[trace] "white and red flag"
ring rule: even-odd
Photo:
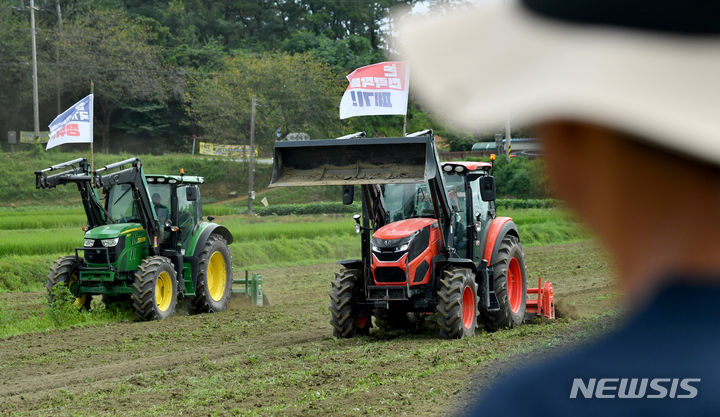
[[[56,117],[49,125],[49,140],[45,150],[67,143],[93,143],[93,101],[94,95],[90,94],[76,103],[64,112]]]
[[[381,115],[406,115],[407,111],[409,84],[409,65],[404,62],[383,62],[356,69],[347,76],[349,83],[340,103],[340,120],[356,116]]]

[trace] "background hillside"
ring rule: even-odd
[[[228,0],[220,1],[174,0],[166,2],[144,2],[133,0],[36,0],[37,36],[41,131],[61,111],[89,93],[91,79],[95,86],[95,127],[96,149],[105,152],[154,153],[190,153],[193,136],[207,142],[247,144],[251,96],[258,96],[257,139],[262,154],[268,155],[273,140],[293,132],[306,132],[312,137],[332,137],[362,129],[375,136],[390,136],[402,134],[402,116],[366,117],[339,121],[337,111],[342,92],[346,87],[345,76],[355,68],[392,58],[387,42],[388,34],[397,23],[386,15],[395,6],[414,6],[417,13],[453,7],[465,7],[466,0],[440,1],[397,0]],[[0,140],[7,149],[6,131],[32,131],[32,82],[29,13],[25,0],[0,0]],[[433,126],[453,150],[467,149],[476,138],[433,121],[411,97],[408,119],[408,132]]]

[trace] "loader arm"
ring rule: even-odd
[[[93,187],[89,164],[87,160],[83,158],[79,158],[74,160],[64,162],[39,171],[35,171],[36,179],[36,188],[50,189],[60,185],[75,183],[81,195],[82,202],[86,215],[89,227],[94,228],[112,222],[112,219],[108,216]],[[62,172],[51,174],[51,172],[70,167],[70,169]]]
[[[373,229],[377,229],[390,221],[380,191],[380,184],[428,182],[435,214],[442,228],[445,247],[452,244],[452,214],[432,130],[422,136],[391,138],[360,138],[325,140],[293,141],[275,141],[273,172],[270,187],[287,186],[348,185],[361,185],[363,192],[364,216],[371,219]]]
[[[371,185],[361,185],[363,200],[363,204],[367,206],[368,216],[372,223],[373,230],[377,230],[389,222],[389,214],[384,202],[382,191],[380,186],[376,184]]]
[[[153,204],[150,198],[147,183],[141,161],[137,158],[133,158],[111,164],[98,169],[94,172],[94,182],[96,187],[106,190],[115,185],[122,184],[129,184],[132,190],[134,200],[139,212],[140,222],[146,231],[148,236],[149,249],[151,254],[156,255],[160,253],[157,245],[157,241],[162,225],[159,224],[158,218]],[[128,165],[131,166],[127,168],[122,168]],[[117,171],[110,170],[120,169]]]

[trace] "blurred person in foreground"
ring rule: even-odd
[[[470,410],[471,415],[536,416],[653,415],[720,415],[720,3],[711,1],[627,0],[584,1],[526,0],[514,2],[484,3],[478,8],[436,18],[415,19],[405,24],[397,47],[410,63],[417,97],[454,127],[477,130],[498,128],[509,116],[515,125],[531,125],[543,143],[549,178],[557,195],[597,234],[615,260],[630,312],[618,329],[596,341],[535,367],[530,365],[492,386]]]

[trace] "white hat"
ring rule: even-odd
[[[688,3],[662,8],[672,1],[598,1],[594,6],[582,1],[527,0],[523,2],[494,3],[436,18],[414,18],[402,26],[397,47],[410,64],[412,85],[422,103],[456,127],[473,130],[495,128],[509,116],[514,125],[527,125],[549,119],[569,119],[593,122],[640,136],[657,145],[720,164],[720,14],[702,15],[709,12]],[[592,14],[605,7],[611,10],[599,17]]]

